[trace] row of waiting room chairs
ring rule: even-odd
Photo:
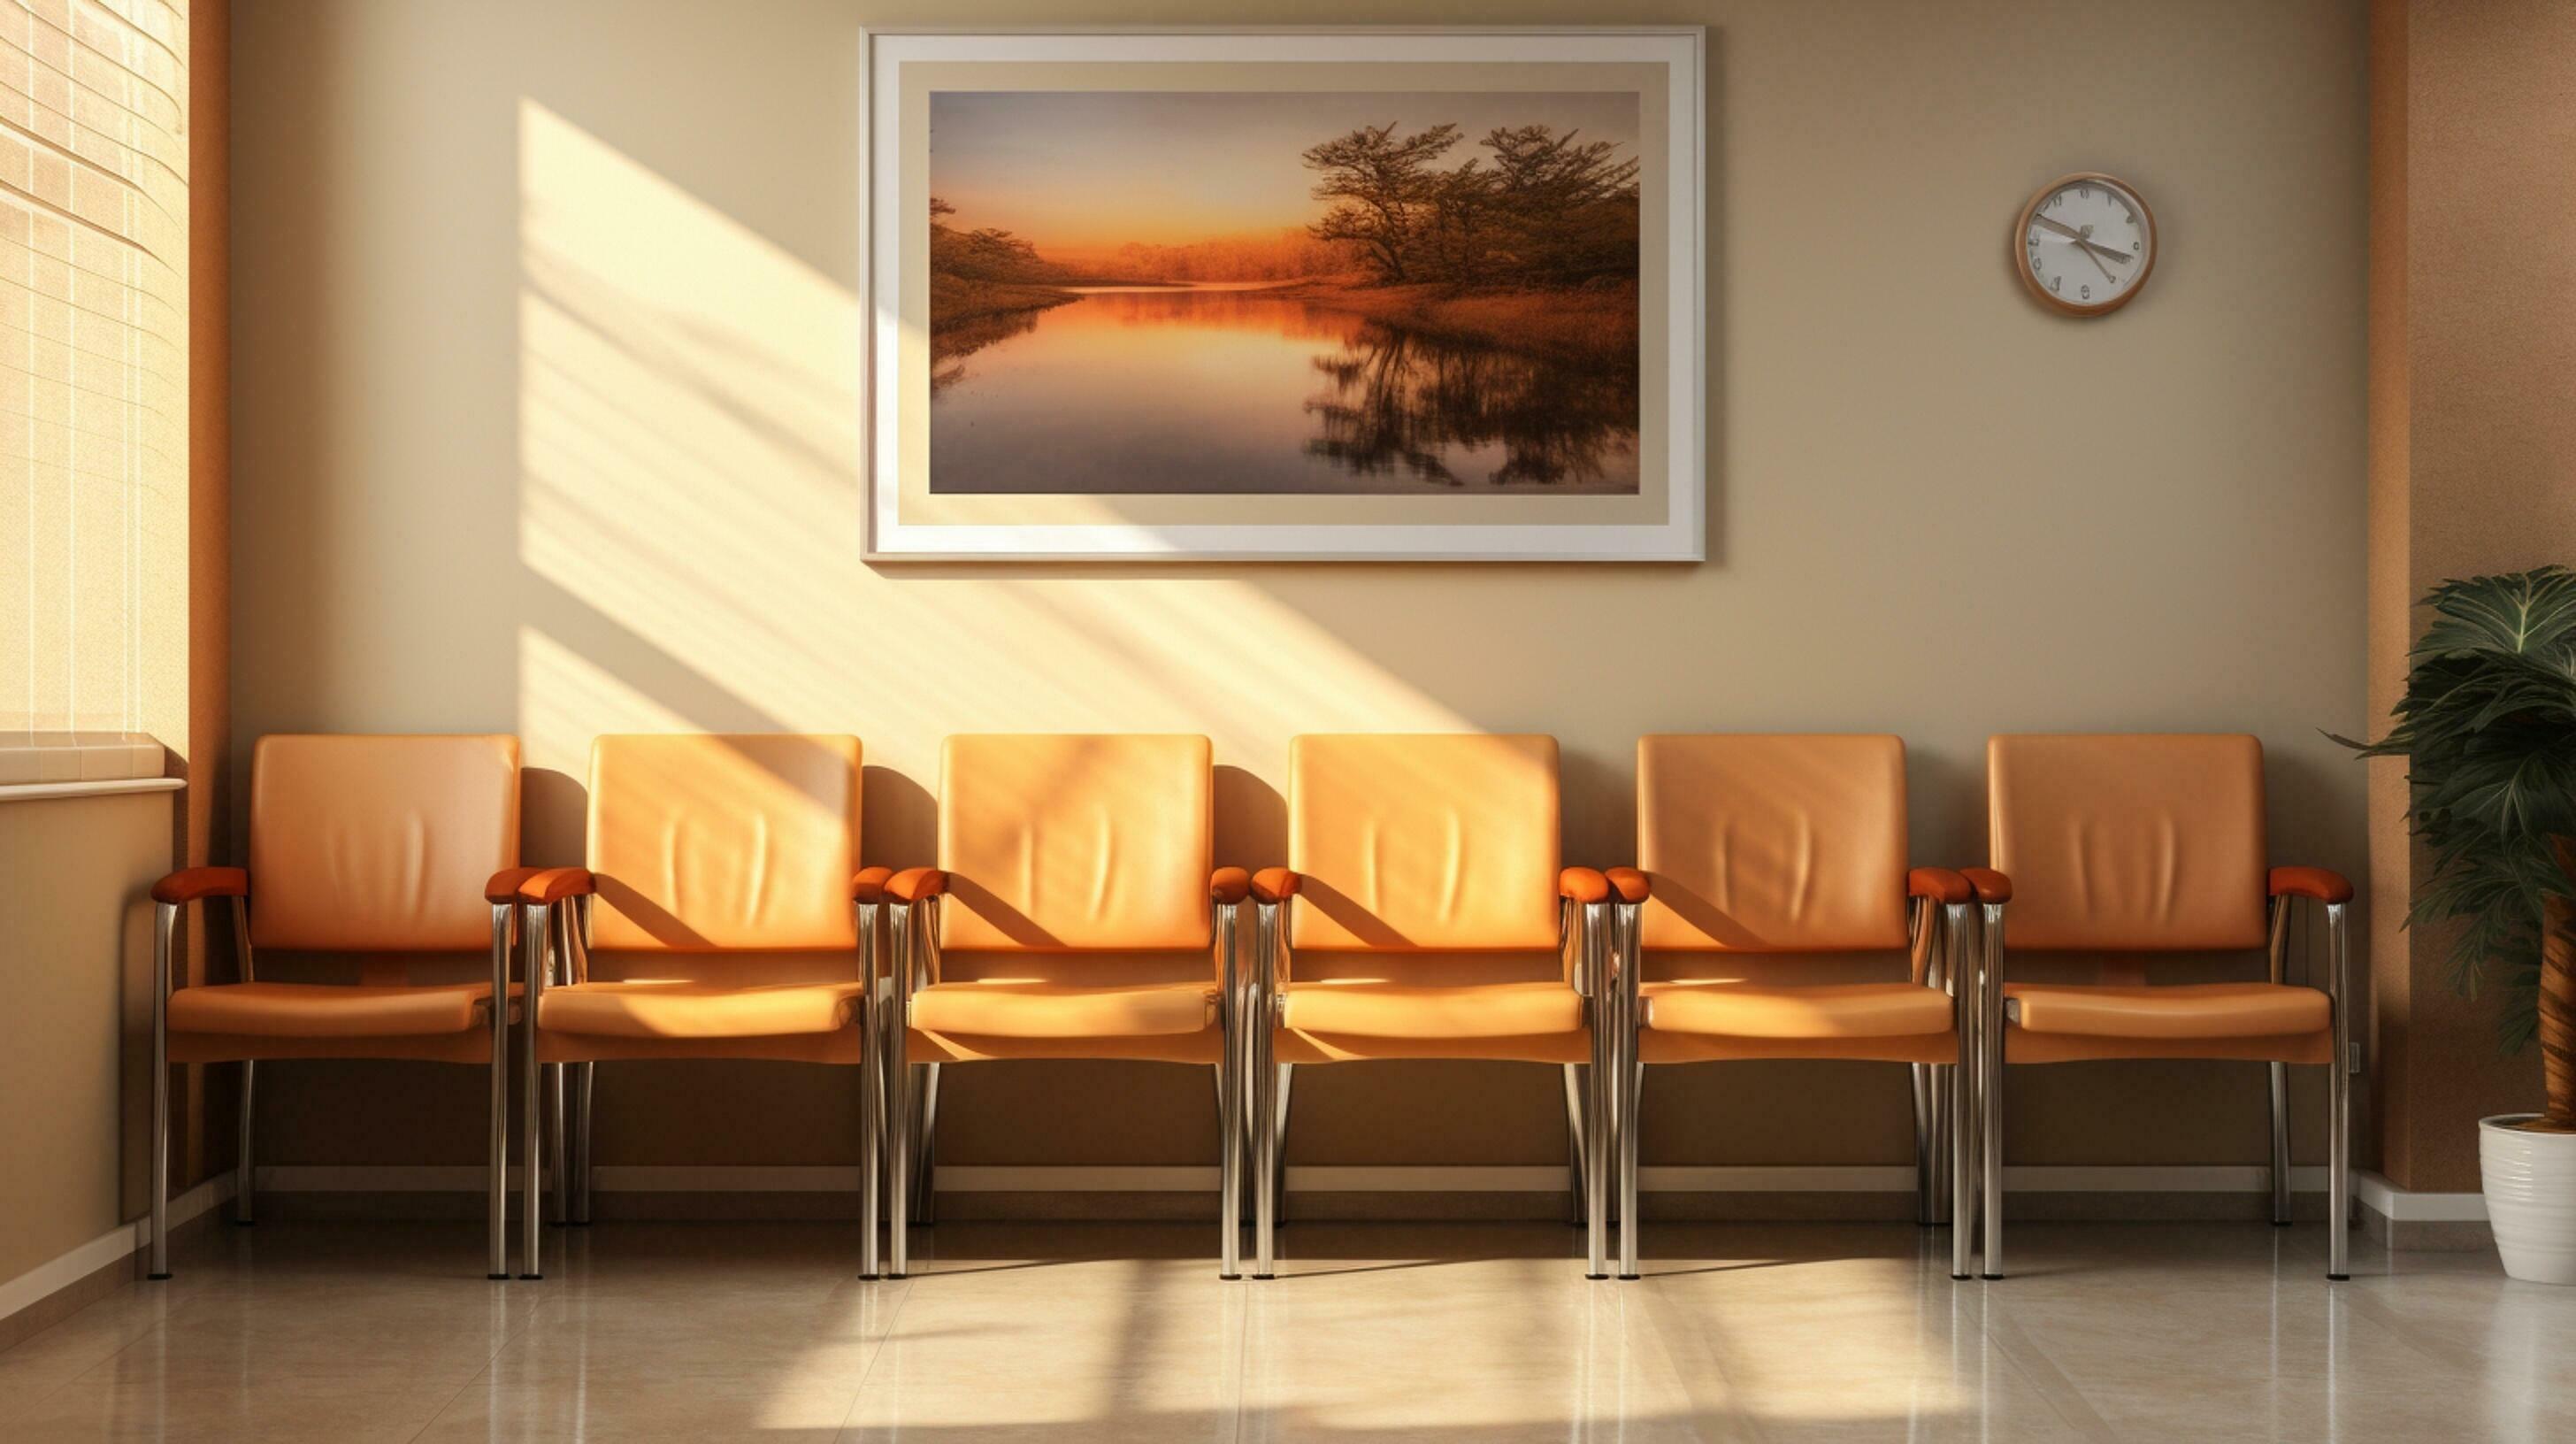
[[[587,1222],[595,1064],[604,1060],[746,1057],[852,1068],[862,1095],[862,1273],[904,1276],[912,1216],[925,1210],[940,1068],[990,1059],[1137,1059],[1212,1067],[1221,1118],[1220,1273],[1239,1276],[1243,1214],[1251,1212],[1255,1277],[1273,1274],[1287,1088],[1296,1065],[1398,1057],[1521,1061],[1562,1066],[1589,1275],[1626,1277],[1638,1276],[1637,1121],[1649,1066],[1751,1059],[1861,1059],[1911,1066],[1922,1217],[1951,1223],[1953,1277],[2002,1276],[2002,1065],[2119,1058],[2242,1058],[2270,1064],[2273,1221],[2288,1219],[2287,1064],[2327,1065],[2331,1079],[2330,1278],[2346,1276],[2348,883],[2326,870],[2268,864],[2260,744],[2246,735],[2000,736],[1989,741],[1989,866],[1915,867],[1908,858],[1903,744],[1893,736],[1667,735],[1639,741],[1634,866],[1563,866],[1556,742],[1541,735],[1306,735],[1292,743],[1285,867],[1214,867],[1211,744],[1195,735],[951,736],[943,749],[936,864],[895,870],[861,861],[859,740],[842,735],[602,736],[591,751],[585,865],[522,865],[517,740],[507,736],[267,736],[254,753],[246,866],[186,868],[157,885],[150,1275],[167,1278],[168,1066],[243,1064],[237,1209],[252,1211],[251,1085],[257,1062],[299,1058],[418,1058],[490,1069],[489,1275],[506,1278],[507,1085],[514,1038],[523,1090],[521,1277],[541,1277],[540,1179],[552,1177],[559,1220]],[[230,899],[241,980],[172,988],[171,942],[186,904]],[[2148,984],[2155,956],[2268,950],[2263,980]],[[261,981],[252,960],[264,950],[363,954],[356,985]],[[2330,976],[2321,990],[2286,976],[2288,914],[2303,899],[2325,908]],[[490,948],[489,981],[430,985],[408,978],[403,956]],[[1238,910],[1253,909],[1249,956],[1238,947]]]

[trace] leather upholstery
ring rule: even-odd
[[[1237,867],[1216,868],[1210,876],[1209,893],[1212,903],[1231,904],[1243,902],[1251,893],[1251,875],[1247,870]]]
[[[1889,982],[1771,987],[1721,982],[1647,982],[1639,987],[1644,1025],[1657,1031],[1751,1038],[1804,1039],[1892,1037],[1951,1033],[1953,1002],[1945,992],[1907,982]]]
[[[1993,737],[1989,743],[1991,861],[2015,889],[2007,941],[2013,947],[2115,950],[2252,949],[2266,944],[2266,846],[2261,744],[2241,735],[2041,735]]]
[[[1908,896],[1904,751],[1893,736],[1751,735],[1666,735],[1640,738],[1637,764],[1639,864],[1653,885],[1641,919],[1641,942],[1649,949],[1735,951],[1844,951],[1905,946]]]
[[[460,1034],[488,1027],[489,982],[440,985],[374,986],[256,982],[183,987],[170,994],[167,1017],[170,1033],[210,1034],[321,1039],[362,1039]]]
[[[598,950],[669,951],[844,949],[856,947],[848,885],[856,872],[861,810],[861,748],[854,736],[786,735],[606,736],[593,743],[587,856],[598,881],[591,942]]]
[[[749,1039],[854,1031],[857,1009],[866,989],[862,980],[840,982],[789,983],[741,987],[686,981],[642,980],[588,982],[542,989],[537,1009],[540,1028],[551,1032],[634,1039]]]
[[[595,895],[597,888],[597,876],[586,868],[561,867],[529,870],[518,888],[518,897],[523,903],[550,904],[574,897]]]
[[[1521,1037],[1545,1034],[1582,1034],[1584,1000],[1569,987],[1553,981],[1431,987],[1340,981],[1292,982],[1285,994],[1285,1027],[1295,1032],[1387,1039],[1465,1039]]]
[[[175,871],[156,881],[150,891],[151,898],[158,903],[182,905],[213,897],[246,897],[248,893],[248,874],[243,868],[199,866]]]
[[[1218,1026],[1217,988],[1207,982],[1109,986],[995,980],[938,983],[915,991],[912,1002],[912,1027],[926,1033],[969,1035],[985,1039],[1038,1039],[1083,1040],[1114,1037],[1164,1037],[1198,1032]]]
[[[1290,868],[1274,866],[1260,869],[1253,873],[1250,884],[1251,893],[1257,901],[1273,903],[1281,902],[1297,894],[1303,886],[1303,878]]]
[[[1301,735],[1291,743],[1289,864],[1305,881],[1291,912],[1290,941],[1300,949],[1553,949],[1558,941],[1559,805],[1557,744],[1552,737],[1476,735]]]
[[[1959,870],[1962,877],[1967,880],[1977,901],[1981,903],[1994,904],[2009,902],[2013,895],[2013,886],[2010,878],[2004,873],[1991,868],[1971,867]]]
[[[900,903],[912,903],[931,897],[946,895],[949,881],[946,873],[937,868],[915,867],[892,873],[885,882],[885,893],[890,900]]]
[[[1618,894],[1621,901],[1629,903],[1644,903],[1651,895],[1651,880],[1643,871],[1628,867],[1614,867],[1604,871],[1605,882]]]
[[[273,735],[261,738],[254,751],[249,802],[248,872],[260,891],[250,919],[253,946],[288,950],[394,953],[488,948],[491,916],[483,892],[493,874],[519,864],[519,743],[511,736],[351,736]]]
[[[518,866],[500,870],[487,880],[484,897],[487,904],[509,904],[519,900],[522,888],[528,883],[545,873],[548,869],[526,866]]]
[[[939,811],[939,863],[949,882],[940,920],[943,947],[986,950],[1149,950],[1207,946],[1211,938],[1212,752],[1206,737],[1135,735],[980,735],[948,737],[944,748]]]
[[[849,891],[850,900],[857,903],[875,903],[883,901],[893,870],[880,866],[862,868],[851,880]]]
[[[2307,987],[2259,982],[2149,986],[2061,985],[2006,982],[2005,997],[2019,1001],[2019,1029],[2030,1033],[2137,1039],[2259,1037],[2317,1032],[2330,1028],[2330,1000],[2323,991]]]

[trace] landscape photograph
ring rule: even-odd
[[[1632,92],[938,92],[930,97],[928,238],[930,375],[929,491],[954,494],[1629,494],[1639,490],[1640,174],[1638,98]]]

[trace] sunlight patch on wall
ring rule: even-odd
[[[939,738],[961,731],[1196,731],[1213,738],[1219,759],[1275,777],[1289,736],[1302,731],[1475,729],[1250,580],[990,568],[973,575],[864,565],[861,456],[862,312],[855,293],[541,105],[521,102],[520,556],[528,574],[521,640],[521,721],[532,763],[574,771],[590,734],[610,730],[792,730],[858,733],[871,760],[935,787]]]

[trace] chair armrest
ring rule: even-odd
[[[2354,897],[2355,891],[2350,881],[2332,870],[2310,866],[2279,866],[2269,869],[2268,882],[2269,895],[2275,898],[2287,896],[2303,897],[2330,904],[2346,903]]]
[[[907,904],[946,894],[948,880],[946,872],[936,868],[916,867],[893,873],[884,884],[886,896],[895,901]]]
[[[1255,872],[1250,878],[1249,887],[1251,895],[1257,902],[1271,904],[1281,903],[1297,894],[1302,889],[1303,879],[1300,874],[1286,867],[1268,867]]]
[[[558,867],[542,870],[521,884],[518,894],[520,901],[530,904],[549,905],[571,897],[592,895],[596,889],[596,877],[585,867]]]
[[[852,902],[871,903],[882,901],[886,894],[887,885],[893,874],[892,869],[880,866],[865,867],[854,875],[849,886],[849,894]]]
[[[1210,882],[1210,897],[1216,904],[1227,905],[1241,903],[1251,892],[1251,875],[1247,870],[1237,867],[1226,867],[1213,870]]]
[[[249,894],[249,881],[246,869],[234,867],[197,866],[171,872],[154,883],[150,891],[153,901],[164,904],[182,905],[213,897],[246,898]]]
[[[1917,867],[1909,870],[1907,878],[1909,898],[1926,899],[1945,905],[1967,904],[1974,897],[1975,891],[1969,879],[1958,870],[1936,867]]]
[[[1627,903],[1643,903],[1651,895],[1651,883],[1648,875],[1633,867],[1615,867],[1604,870],[1603,877],[1617,900]]]
[[[1957,871],[1968,882],[1978,902],[1995,906],[2008,902],[2012,896],[2012,883],[2005,874],[1990,868],[1969,867]]]
[[[494,904],[506,904],[516,900],[522,887],[529,881],[547,870],[540,867],[523,866],[499,870],[487,881],[486,902]]]
[[[1610,885],[1601,872],[1595,869],[1577,866],[1562,868],[1559,880],[1559,895],[1563,899],[1581,904],[1592,904],[1606,901],[1610,895]]]

